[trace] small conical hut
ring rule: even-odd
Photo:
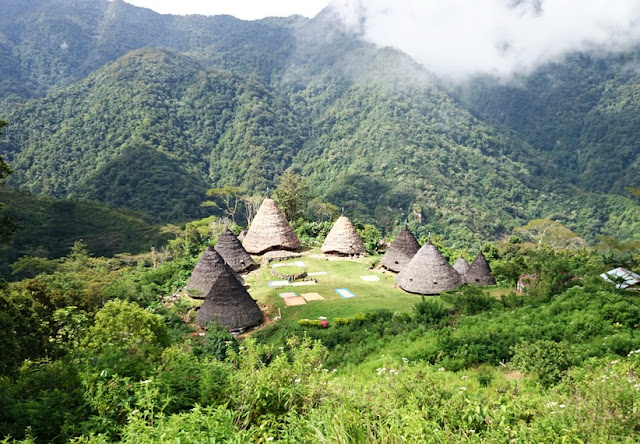
[[[395,239],[381,259],[380,265],[385,268],[396,273],[401,271],[409,262],[418,251],[420,246],[415,237],[409,230],[407,226],[405,226]]]
[[[256,214],[253,221],[242,242],[242,245],[247,252],[251,254],[261,254],[267,251],[274,250],[291,250],[296,251],[300,249],[300,242],[295,233],[283,214],[272,199],[266,198],[261,205]]]
[[[328,254],[353,255],[364,255],[366,250],[364,245],[354,226],[348,218],[342,215],[336,221],[326,237],[321,249],[322,252]]]
[[[461,257],[454,263],[453,268],[462,276],[464,276],[467,272],[469,270],[470,266],[466,260],[462,257]],[[464,282],[464,277],[463,280]]]
[[[420,249],[396,277],[396,281],[401,288],[406,291],[412,293],[432,295],[457,288],[461,286],[463,282],[461,277],[458,272],[454,269],[434,245],[430,241],[420,248]]]
[[[190,296],[197,299],[204,299],[211,289],[214,282],[217,259],[219,256],[212,247],[208,247],[203,253],[196,265],[183,290]]]
[[[260,324],[263,319],[263,315],[257,304],[238,280],[234,272],[231,268],[213,248],[208,248],[202,258],[206,257],[208,291],[205,295],[205,299],[196,316],[196,323],[201,327],[206,327],[212,320],[230,329],[247,328]]]
[[[485,257],[482,252],[479,252],[470,267],[465,276],[465,282],[470,285],[495,285],[497,280],[492,276],[490,267]]]
[[[255,263],[251,257],[246,251],[236,236],[227,228],[220,234],[220,235],[214,248],[228,265],[232,268],[234,272],[239,273],[246,271],[253,267]]]

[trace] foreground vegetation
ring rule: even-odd
[[[325,279],[308,288],[328,296],[326,300],[283,309],[283,319],[240,339],[213,325],[204,337],[197,335],[189,321],[194,315],[190,302],[168,297],[184,284],[204,244],[213,243],[219,228],[210,220],[169,244],[173,259],[152,265],[150,256],[132,267],[116,259],[94,258],[78,243],[67,257],[47,263],[48,269],[31,278],[4,285],[0,299],[0,434],[8,442],[166,442],[167,438],[188,442],[337,442],[550,442],[554,441],[637,442],[640,357],[640,299],[635,293],[618,291],[596,276],[614,256],[530,247],[517,242],[484,247],[504,288],[484,290],[472,287],[426,299],[400,293],[382,273],[379,283],[359,280],[375,257],[353,262],[321,260],[308,256],[302,258],[308,271],[328,270]],[[265,266],[247,277],[253,295],[264,304],[282,304],[277,291],[264,285],[271,277]],[[539,277],[525,295],[517,295],[507,289],[514,270],[537,273]],[[342,301],[328,291],[346,284],[358,297]],[[312,321],[322,313],[329,319],[326,328]],[[375,304],[388,298],[386,308]],[[208,234],[198,238],[198,228]]]

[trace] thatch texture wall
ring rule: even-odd
[[[453,268],[462,276],[464,276],[467,272],[469,270],[470,266],[466,260],[462,257],[461,257],[454,263]]]
[[[220,235],[214,248],[220,255],[223,259],[235,272],[240,273],[249,269],[255,265],[255,263],[249,254],[245,250],[240,242],[236,237],[229,229],[225,229]]]
[[[479,252],[470,267],[465,276],[465,282],[470,285],[495,285],[497,280],[492,276],[490,267],[485,257],[482,252]]]
[[[336,221],[327,236],[321,248],[322,253],[349,255],[364,255],[366,251],[365,247],[355,228],[349,219],[344,216],[340,216]]]
[[[208,268],[207,279],[209,290],[205,295],[205,299],[196,316],[196,323],[202,327],[206,327],[211,321],[215,321],[224,326],[231,329],[252,327],[261,323],[263,319],[263,315],[255,300],[253,300],[247,291],[237,279],[234,272],[214,249],[209,248],[205,253],[207,259],[206,263]]]
[[[256,214],[251,225],[242,242],[243,247],[248,253],[255,254],[261,254],[270,250],[291,250],[296,251],[300,249],[300,242],[295,233],[283,214],[272,199],[266,197]]]
[[[202,254],[186,284],[184,289],[190,297],[200,299],[204,299],[214,285],[217,265],[219,255],[212,247],[208,247]]]
[[[418,251],[420,246],[415,237],[408,229],[409,228],[405,226],[390,246],[381,259],[380,265],[391,271],[400,272],[409,262]]]
[[[437,294],[460,287],[463,282],[461,276],[449,263],[434,245],[430,241],[420,249],[406,266],[396,277],[396,281],[401,288],[410,293],[425,294],[429,295],[433,294]]]

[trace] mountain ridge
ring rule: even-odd
[[[290,168],[306,177],[315,201],[330,201],[361,219],[392,230],[419,209],[425,230],[437,231],[464,242],[496,238],[531,220],[552,214],[592,241],[599,234],[635,237],[637,205],[629,198],[612,197],[578,183],[556,156],[552,156],[517,126],[506,124],[477,108],[463,92],[444,89],[440,81],[405,55],[390,48],[378,48],[336,28],[330,9],[310,20],[278,19],[258,23],[237,21],[229,17],[183,19],[195,29],[183,35],[198,36],[198,23],[225,23],[240,27],[216,40],[226,27],[203,39],[205,45],[175,42],[191,49],[184,51],[168,48],[138,48],[108,63],[83,79],[12,108],[0,147],[16,170],[10,183],[33,192],[63,197],[95,198],[119,207],[145,210],[164,222],[201,216],[196,196],[209,186],[240,185],[257,194],[274,188],[281,173]],[[153,184],[166,191],[169,183],[189,197],[181,200],[179,193],[169,193],[164,207],[159,204]],[[76,0],[39,1],[54,9]],[[115,5],[113,18],[129,24],[136,15],[123,17]],[[628,224],[617,230],[613,221],[631,217]],[[477,91],[477,97],[491,90],[489,85]],[[141,17],[158,17],[135,9]],[[162,23],[180,18],[163,16]]]

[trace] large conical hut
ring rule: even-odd
[[[207,268],[206,283],[201,282],[201,288],[207,288],[205,299],[196,316],[196,323],[204,329],[212,320],[230,329],[247,328],[260,324],[263,319],[263,315],[257,304],[238,280],[234,272],[231,268],[214,249],[209,247],[204,254],[198,265],[204,261]]]
[[[420,248],[420,249],[396,277],[396,281],[401,288],[406,291],[412,293],[432,295],[457,288],[461,286],[463,282],[461,277],[458,272],[454,269],[434,245],[430,241]]]
[[[272,250],[291,250],[296,251],[300,249],[300,242],[295,233],[283,214],[272,199],[266,198],[261,205],[256,214],[251,225],[242,242],[244,249],[251,254],[260,254]]]
[[[470,285],[495,285],[497,280],[492,276],[490,267],[485,257],[482,252],[479,252],[470,267],[465,276],[465,282]]]
[[[381,259],[380,264],[383,267],[394,272],[400,272],[409,262],[418,251],[420,246],[415,237],[409,230],[408,227],[405,226],[395,239]]]
[[[220,234],[220,235],[214,248],[228,265],[232,268],[234,272],[239,273],[246,271],[253,267],[255,263],[251,257],[246,251],[236,236],[227,228]]]
[[[470,266],[466,260],[465,261],[464,257],[461,257],[454,263],[453,268],[462,276],[464,276],[467,272],[469,270]],[[464,277],[463,280],[464,282]]]
[[[364,245],[354,226],[348,218],[342,215],[336,221],[326,237],[321,249],[322,252],[326,254],[353,255],[364,255],[366,250]]]

